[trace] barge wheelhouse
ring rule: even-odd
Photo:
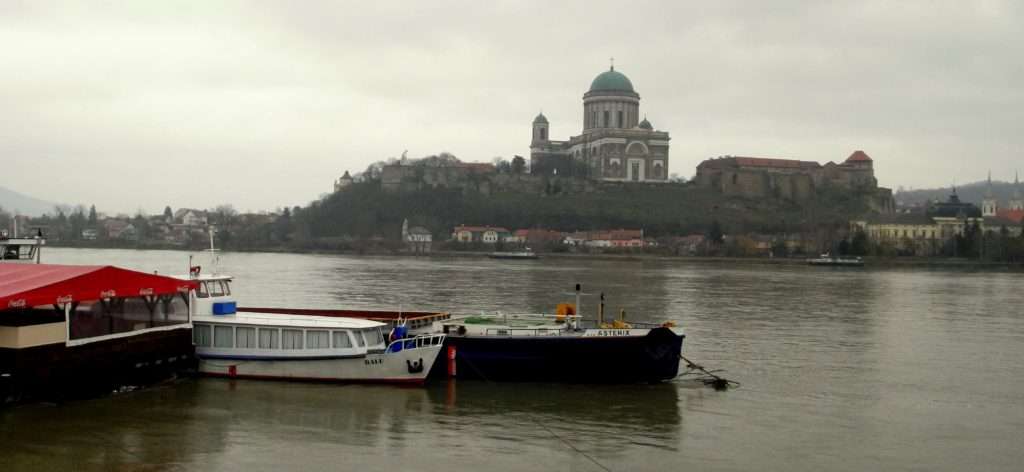
[[[194,366],[194,349],[191,342],[190,294],[195,282],[107,266],[80,266],[37,264],[0,264],[0,400],[15,401],[25,398],[62,398],[107,393],[119,387],[141,385],[165,379]]]

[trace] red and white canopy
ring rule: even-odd
[[[0,310],[12,308],[25,308],[37,306],[107,298],[174,294],[196,288],[196,282],[108,266],[83,266],[40,264],[0,264]]]

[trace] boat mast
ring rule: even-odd
[[[575,286],[575,314],[578,318],[583,313],[581,303],[581,284],[577,283]]]

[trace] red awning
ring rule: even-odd
[[[82,266],[39,264],[0,264],[0,310],[11,308],[23,308],[77,301],[96,300],[104,298],[171,294],[196,288],[196,282],[108,266]]]

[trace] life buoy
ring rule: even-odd
[[[574,304],[566,303],[561,303],[556,306],[556,321],[563,322],[567,316],[576,316],[576,309]]]

